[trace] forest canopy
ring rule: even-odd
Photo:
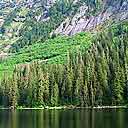
[[[74,54],[69,50],[67,54],[67,61],[62,64],[49,64],[42,62],[36,61],[30,64],[26,64],[16,65],[14,71],[10,77],[6,71],[0,81],[0,105],[5,107],[14,106],[14,107],[21,106],[27,107],[46,106],[58,106],[63,105],[86,106],[119,105],[127,105],[128,101],[128,25],[127,21],[122,23],[113,25],[109,28],[108,28],[101,32],[96,34],[92,41],[91,45],[87,48],[83,47],[80,51],[79,46],[76,50],[76,54]]]

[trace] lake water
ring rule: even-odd
[[[91,109],[76,109],[72,110],[18,110],[14,111],[4,110],[0,110],[0,128],[128,128],[128,110],[126,109],[101,109],[103,110],[95,109],[91,110]]]

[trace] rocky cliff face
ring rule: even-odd
[[[91,29],[96,29],[101,25],[105,23],[105,21],[111,20],[114,21],[122,21],[128,19],[128,0],[104,0],[103,3],[102,11],[100,12],[95,16],[86,16],[86,14],[88,10],[88,6],[84,5],[80,7],[79,12],[77,12],[75,16],[72,18],[68,18],[51,34],[55,33],[53,34],[72,35],[73,35],[80,32],[85,31],[87,31]]]
[[[80,32],[85,31],[96,28],[96,29],[101,25],[105,23],[105,21],[112,20],[116,21],[120,21],[128,19],[128,0],[101,0],[102,2],[102,8],[98,14],[94,15],[95,14],[88,15],[89,6],[87,6],[86,2],[80,6],[80,7],[76,13],[73,17],[68,17],[62,22],[58,28],[54,28],[56,29],[50,34],[56,34],[69,35],[73,35]],[[56,0],[20,0],[12,1],[4,0],[0,2],[0,10],[8,8],[14,9],[19,8],[23,8],[32,12],[33,13],[37,12],[36,11],[36,10],[40,10],[40,13],[36,14],[33,18],[38,22],[40,21],[44,22],[49,20],[49,18],[48,11],[51,6],[55,4]],[[25,19],[25,16],[22,16],[16,15],[14,19],[17,22],[21,21],[22,23]],[[8,16],[7,13],[4,13],[4,19],[1,15],[0,20],[0,27],[4,22],[3,18],[4,20]],[[75,0],[73,3],[77,4],[81,0]],[[94,13],[94,11],[92,12]]]

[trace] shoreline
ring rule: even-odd
[[[53,107],[45,106],[47,107],[35,107],[29,108],[31,107],[26,108],[28,107],[24,107],[10,108],[12,107],[8,108],[3,108],[5,107],[2,108],[1,106],[0,110],[56,110],[71,109],[118,109],[120,108],[125,109],[123,108],[127,109],[128,107],[128,106],[99,106],[95,107],[97,106],[91,107],[92,106],[88,107],[82,107],[68,106],[61,106],[55,107],[57,106]]]

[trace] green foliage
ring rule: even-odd
[[[56,63],[63,64],[66,60],[67,52],[70,50],[75,53],[77,48],[81,49],[87,48],[91,45],[92,35],[89,33],[82,33],[84,34],[79,34],[72,37],[63,37],[59,36],[53,39],[50,39],[44,42],[45,43],[39,42],[41,43],[34,44],[28,47],[21,49],[21,51],[8,58],[7,60],[1,62],[0,65],[0,70],[3,71],[8,70],[12,71],[15,65],[17,64],[28,63],[35,60],[39,60],[40,62],[51,63]]]
[[[61,44],[67,43],[76,43],[78,47],[74,49],[76,51],[67,53],[67,61],[63,64],[49,64],[34,62],[30,64],[17,65],[10,78],[7,73],[3,75],[5,76],[1,79],[0,94],[0,102],[1,106],[25,106],[29,107],[42,106],[47,106],[70,105],[72,104],[76,106],[89,106],[114,105],[122,105],[127,104],[128,100],[128,53],[128,40],[127,31],[123,31],[127,25],[127,23],[121,23],[123,24],[118,24],[106,29],[102,32],[96,35],[96,37],[88,42],[83,39],[91,39],[86,35],[82,34],[71,37],[59,37],[49,40],[48,39],[47,48],[49,48],[53,44],[59,44],[61,41]],[[116,28],[117,26],[117,31],[119,26],[121,26],[120,32],[117,34]],[[50,43],[51,40],[51,45],[49,45]]]

